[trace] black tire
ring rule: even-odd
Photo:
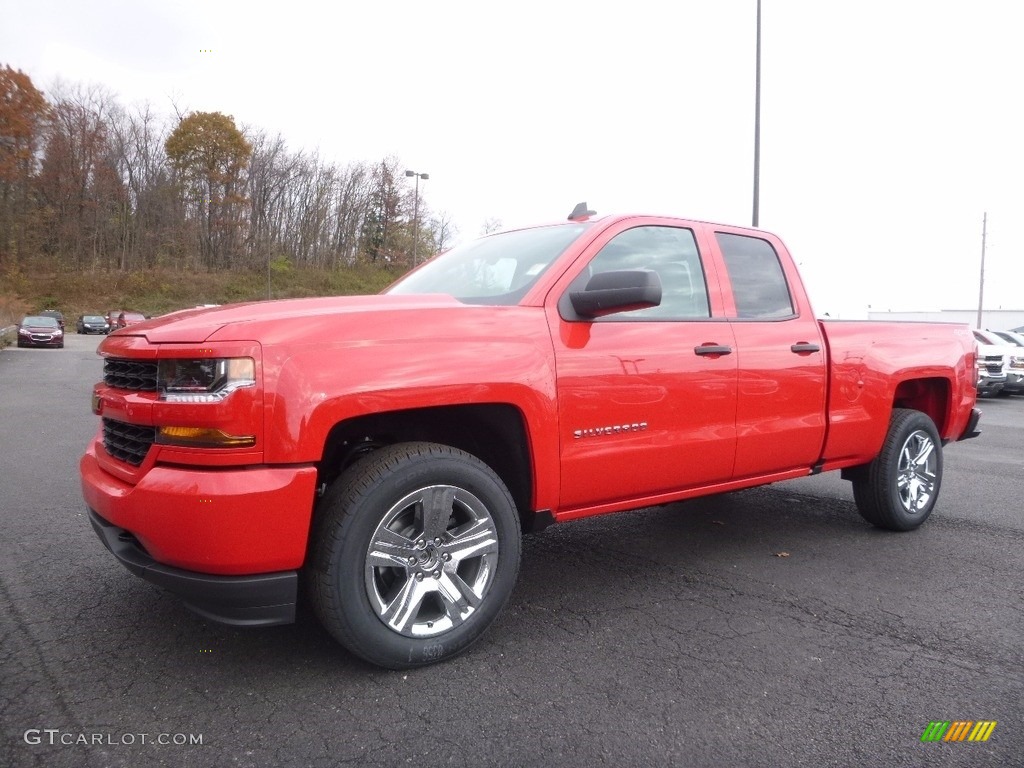
[[[909,531],[917,528],[931,515],[940,491],[943,465],[942,444],[937,430],[931,419],[920,411],[905,409],[893,409],[889,428],[880,453],[853,481],[854,497],[860,514],[874,526],[892,531]]]
[[[406,443],[383,448],[355,463],[333,483],[319,504],[307,580],[315,613],[328,631],[351,652],[372,663],[392,669],[412,668],[448,659],[466,650],[493,622],[511,594],[518,574],[521,550],[519,518],[510,493],[493,470],[474,456],[451,447],[428,443]]]

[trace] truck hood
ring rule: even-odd
[[[158,317],[115,332],[112,336],[143,336],[151,343],[204,343],[227,326],[232,326],[233,336],[245,336],[243,325],[256,323],[284,331],[287,326],[294,326],[298,332],[314,317],[321,321],[329,317],[358,314],[363,322],[370,321],[370,316],[377,312],[414,311],[443,307],[466,307],[449,296],[437,295],[405,296],[399,295],[371,295],[365,296],[327,297],[243,303],[220,307],[183,310]]]

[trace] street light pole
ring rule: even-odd
[[[987,226],[987,211],[983,216],[983,224],[981,254],[981,265],[979,287],[979,298],[976,328],[984,328],[983,321],[984,278]]]
[[[415,267],[417,263],[417,255],[416,255],[418,236],[418,184],[420,179],[429,180],[429,174],[416,172],[409,170],[405,170],[405,177],[415,177],[414,208],[414,224],[412,254],[412,266]]]
[[[755,115],[754,152],[752,226],[756,228],[759,224],[759,178],[760,156],[760,123],[761,101],[761,0],[757,0],[756,29],[755,95]]]

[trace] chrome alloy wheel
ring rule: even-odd
[[[395,632],[408,637],[422,638],[440,635],[462,624],[480,605],[491,586],[499,557],[498,534],[490,513],[479,498],[465,489],[449,485],[432,485],[407,494],[389,509],[372,535],[366,554],[364,570],[367,596],[379,619]]]
[[[916,430],[907,437],[900,451],[897,472],[897,491],[903,508],[912,515],[926,508],[936,489],[937,477],[937,453],[935,444],[927,433],[921,430]]]

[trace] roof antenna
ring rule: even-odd
[[[596,214],[596,211],[588,209],[587,202],[579,202],[568,217],[568,220],[581,220]]]

